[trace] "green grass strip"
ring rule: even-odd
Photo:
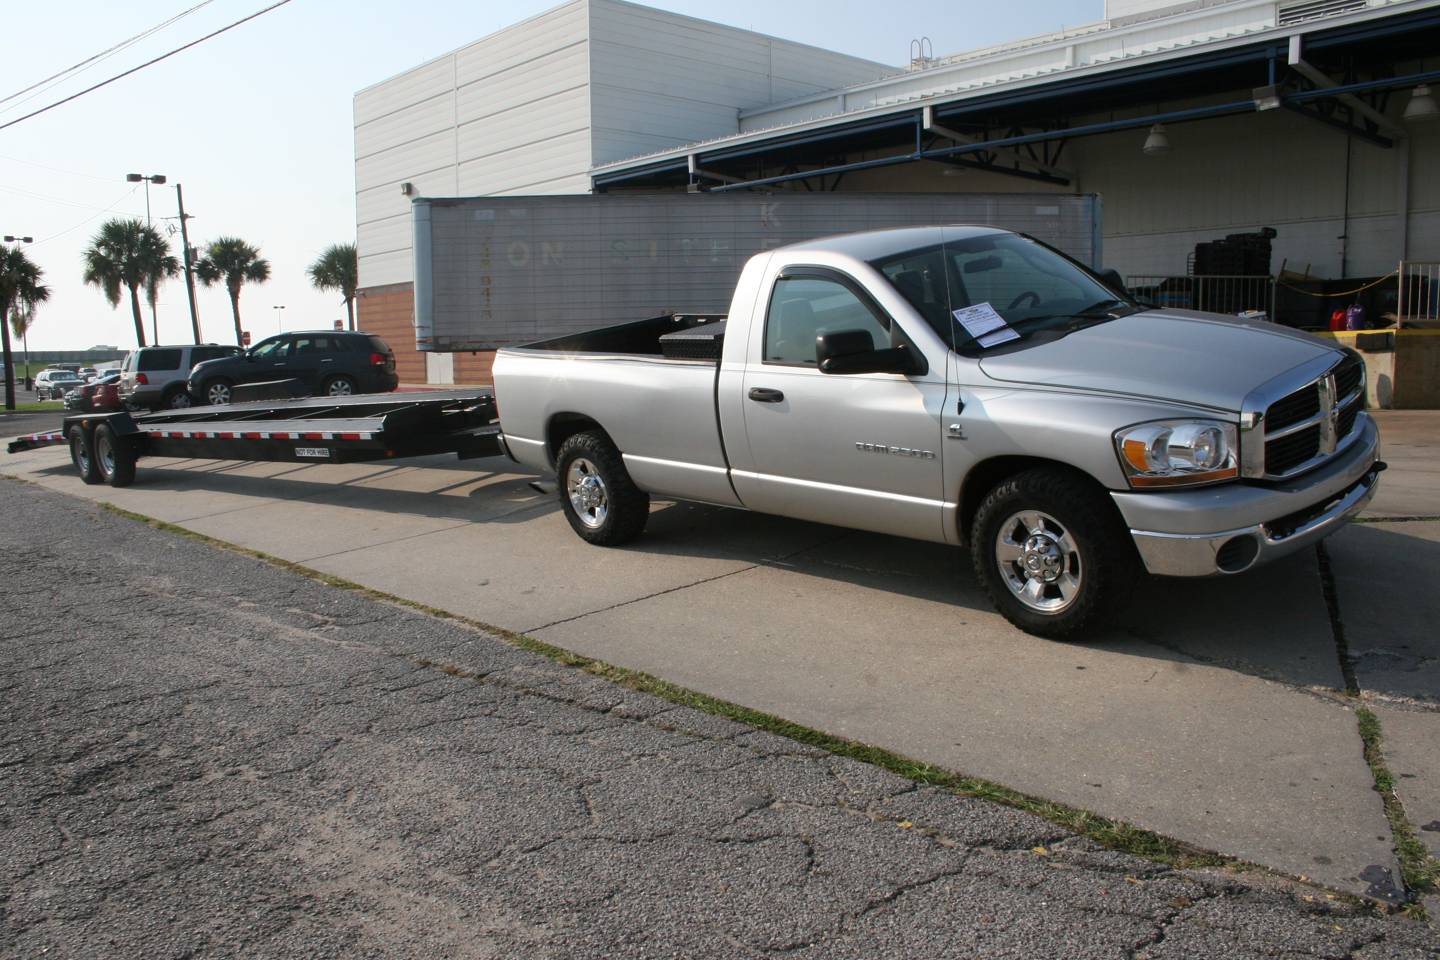
[[[612,665],[515,632],[355,583],[308,567],[126,510],[105,501],[98,505],[115,514],[188,539],[247,556],[307,578],[382,601],[402,606],[501,638],[515,646],[630,689],[731,720],[834,754],[880,767],[918,783],[948,790],[959,796],[979,798],[1034,814],[1109,848],[1177,868],[1219,867],[1234,871],[1268,871],[1264,867],[1214,853],[1136,826],[1060,803],[1034,797],[990,781],[945,770],[889,750],[834,736],[775,716],[680,686],[646,673]]]
[[[1379,718],[1368,708],[1356,705],[1355,710],[1363,746],[1364,757],[1372,772],[1375,790],[1381,797],[1384,810],[1392,830],[1395,850],[1405,886],[1412,896],[1440,890],[1440,861],[1430,856],[1425,846],[1418,838],[1395,791],[1395,779],[1385,762],[1383,751],[1383,733]]]
[[[66,412],[62,406],[55,403],[35,402],[17,403],[13,410],[0,407],[0,414],[34,413],[49,412]]]

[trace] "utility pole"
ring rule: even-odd
[[[181,184],[177,183],[176,186],[182,242],[183,259],[188,299],[194,342],[198,344],[202,342],[197,309],[191,251],[186,224],[187,218],[183,204],[183,194]]]
[[[153,175],[144,175],[136,173],[129,173],[126,178],[127,182],[139,183],[143,181],[145,185],[147,210],[146,224],[148,230],[152,225],[149,188],[151,184],[162,185],[166,183],[166,176],[157,174]],[[157,346],[160,342],[158,332],[158,317],[155,303],[151,301],[153,339],[152,343]]]

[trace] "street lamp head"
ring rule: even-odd
[[[135,173],[126,174],[126,182],[138,183],[145,179],[141,174]]]
[[[150,181],[156,185],[161,185],[166,184],[167,180],[165,175],[153,175],[149,177]]]
[[[27,236],[22,236],[4,235],[4,242],[12,242],[33,243],[33,237]]]

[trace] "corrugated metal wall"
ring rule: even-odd
[[[725,313],[744,262],[756,252],[799,241],[861,230],[940,222],[987,223],[1033,234],[1085,262],[1095,262],[1095,199],[1089,196],[790,193],[769,196],[737,194],[699,195],[673,193],[558,197],[481,198],[432,202],[427,209],[429,262],[418,263],[417,330],[439,350],[474,350],[530,341],[673,312]]]

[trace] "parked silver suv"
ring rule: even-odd
[[[239,347],[212,344],[143,347],[128,354],[121,368],[120,393],[122,402],[129,406],[159,409],[187,407],[193,405],[185,386],[191,371],[197,363],[241,353]]]

